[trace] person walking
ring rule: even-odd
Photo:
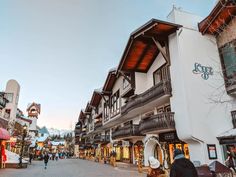
[[[47,165],[49,158],[49,154],[48,156],[47,152],[45,152],[44,156],[43,160],[44,158],[45,169],[47,169]]]
[[[33,158],[33,154],[34,153],[30,152],[29,157],[29,163],[31,164]]]
[[[236,171],[234,163],[234,158],[233,154],[231,150],[227,150],[227,156],[228,156],[225,162],[226,166],[230,169],[233,169],[236,174]]]
[[[59,159],[59,154],[57,152],[55,155],[56,161]]]
[[[174,161],[171,166],[170,173],[170,177],[198,177],[197,171],[192,162],[188,159],[186,159],[181,149],[175,149],[174,152]]]
[[[150,167],[148,172],[147,177],[167,177],[167,175],[165,171],[160,168],[160,163],[157,159],[152,156],[150,156],[148,162],[149,160],[149,167]]]

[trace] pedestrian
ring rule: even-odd
[[[59,156],[59,154],[57,153],[55,154],[56,162],[58,160]]]
[[[5,163],[6,165],[7,158],[5,150],[5,146],[3,145],[2,144],[1,149],[0,153],[1,151],[2,161],[2,168],[5,168]]]
[[[47,165],[49,158],[49,154],[48,156],[47,152],[45,152],[44,156],[43,160],[44,158],[45,169],[47,169]]]
[[[157,159],[152,156],[150,156],[148,162],[149,160],[149,170],[147,176],[148,177],[167,177],[167,175],[165,171],[160,168],[160,163]]]
[[[233,169],[236,174],[236,171],[234,163],[234,159],[233,152],[232,151],[228,149],[227,152],[227,158],[225,162],[226,166],[231,169]]]
[[[192,162],[188,159],[186,159],[181,149],[175,149],[174,152],[174,161],[171,166],[170,173],[170,177],[198,177],[197,171]]]
[[[30,152],[29,157],[29,163],[31,164],[33,158],[33,154],[34,153]]]

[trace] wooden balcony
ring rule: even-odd
[[[131,125],[127,125],[123,127],[121,127],[112,132],[112,138],[113,140],[120,139],[127,139],[129,138],[138,136],[142,136],[142,135],[139,131],[139,125],[133,125],[129,124]]]
[[[94,128],[95,130],[101,127],[102,127],[102,121],[97,121],[99,122],[94,123]]]
[[[150,102],[161,97],[165,95],[169,95],[170,97],[172,89],[171,88],[171,84],[170,80],[165,80],[167,81],[163,81],[149,89],[143,93],[132,98],[123,106],[122,105],[121,111],[121,115],[127,114],[130,111],[134,109],[142,106],[149,103]]]
[[[101,134],[94,136],[94,143],[106,143],[110,142],[110,136],[108,135],[99,135]]]
[[[151,116],[150,118],[144,119],[140,122],[139,131],[144,134],[145,133],[162,131],[162,132],[166,130],[167,131],[171,130],[175,130],[175,129],[174,112],[166,112],[166,113],[162,113],[155,115]]]

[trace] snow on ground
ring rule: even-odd
[[[6,150],[5,149],[6,153],[7,159],[6,163],[19,163],[19,155],[10,151]],[[23,163],[27,163],[27,161],[23,160],[22,161]]]

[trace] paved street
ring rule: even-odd
[[[43,161],[33,161],[32,165],[29,165],[27,169],[8,169],[0,170],[0,177],[143,177],[147,176],[144,174],[140,174],[136,172],[126,169],[122,169],[114,168],[109,165],[101,164],[89,161],[76,159],[66,159],[68,160],[50,161],[49,162],[47,171],[46,169],[45,171]]]

